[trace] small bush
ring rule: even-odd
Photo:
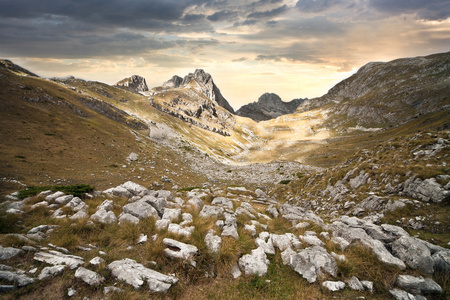
[[[85,193],[89,193],[93,191],[94,187],[84,184],[76,184],[78,185],[66,186],[30,186],[23,190],[19,191],[18,198],[22,199],[36,195],[43,191],[52,190],[53,192],[60,191],[64,192],[65,194],[72,195],[79,197],[83,196]]]

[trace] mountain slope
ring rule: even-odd
[[[236,112],[237,115],[250,118],[256,121],[261,121],[273,119],[279,117],[279,116],[293,113],[297,108],[305,99],[294,99],[289,102],[283,102],[279,96],[273,93],[265,93],[259,98],[257,102],[250,103],[239,108]]]
[[[119,87],[125,88],[129,90],[137,93],[141,92],[145,92],[149,90],[147,85],[146,82],[145,78],[142,77],[138,75],[132,75],[131,77],[125,78],[115,84],[114,86]]]
[[[328,126],[342,130],[357,126],[386,128],[390,126],[397,126],[409,121],[422,114],[430,113],[449,108],[450,100],[450,52],[422,57],[399,59],[385,63],[377,62],[369,63],[358,70],[356,74],[334,86],[326,95],[305,101],[299,106],[298,111],[306,111],[318,108],[329,110]]]

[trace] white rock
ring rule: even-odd
[[[235,263],[232,268],[231,270],[231,274],[233,277],[235,279],[241,276],[242,274],[237,264]]]
[[[140,237],[139,235],[137,243],[139,244],[144,243],[148,240],[148,236],[144,234],[140,234]]]
[[[172,239],[166,238],[164,239],[163,240],[163,244],[169,247],[164,250],[165,254],[169,257],[174,258],[178,258],[184,260],[189,261],[193,260],[194,256],[198,253],[198,248],[195,246],[183,243]]]
[[[76,271],[75,274],[75,278],[76,278],[80,279],[86,283],[91,286],[97,286],[101,284],[105,279],[104,277],[93,271],[87,269],[83,267],[79,267]]]
[[[84,263],[84,259],[82,257],[71,255],[66,255],[61,253],[57,251],[49,251],[49,253],[42,251],[35,254],[34,259],[35,260],[48,263],[49,264],[56,265],[60,265],[64,264],[70,267],[70,269],[74,269],[78,267]]]
[[[80,210],[75,213],[75,214],[68,218],[71,220],[85,219],[89,218],[89,217],[88,213],[84,210]]]
[[[428,294],[429,293],[442,293],[442,289],[440,285],[436,283],[433,279],[429,278],[425,278],[421,276],[417,277],[409,275],[398,275],[397,282],[398,286],[404,289],[409,292],[415,292]]]
[[[179,235],[183,235],[187,237],[191,236],[191,235],[195,229],[195,227],[194,226],[186,227],[182,227],[181,225],[173,223],[169,224],[167,231]]]
[[[107,211],[103,209],[99,209],[95,214],[91,215],[90,219],[97,221],[101,223],[106,224],[116,223],[117,221],[117,219],[113,211]]]
[[[211,204],[212,205],[219,206],[228,209],[233,210],[233,203],[230,199],[223,197],[216,197],[218,198],[214,198]]]
[[[291,248],[292,245],[291,244],[290,237],[286,236],[288,235],[283,235],[271,234],[270,237],[272,241],[274,247],[278,248],[281,252],[285,251],[286,249]]]
[[[111,211],[113,208],[114,204],[112,200],[106,200],[102,202],[97,208],[97,210],[103,209],[107,211]]]
[[[106,261],[102,258],[97,256],[97,257],[94,258],[89,261],[89,264],[93,265],[97,265],[96,266],[101,264],[105,262]]]
[[[39,280],[43,280],[54,276],[62,274],[64,270],[67,267],[64,265],[57,265],[50,267],[46,267],[43,269],[38,277]]]
[[[344,282],[340,281],[326,281],[322,283],[322,286],[326,287],[328,290],[333,291],[338,291],[344,289],[345,287],[346,286]]]
[[[200,212],[199,216],[203,218],[213,217],[216,218],[220,217],[223,215],[224,209],[221,207],[205,205]]]
[[[181,209],[177,208],[178,209],[174,209],[166,208],[162,217],[162,219],[167,219],[173,222],[177,220],[178,220],[181,215]]]
[[[64,205],[71,201],[74,197],[73,195],[64,195],[66,196],[62,196],[55,199],[54,202],[61,205]]]
[[[144,201],[137,201],[139,202],[130,203],[124,206],[123,208],[123,212],[126,213],[130,214],[140,219],[145,219],[151,217],[155,218],[156,220],[160,219],[158,212],[153,206],[148,203]]]
[[[126,213],[122,213],[119,218],[119,225],[124,224],[126,222],[128,222],[137,225],[139,222],[139,218],[136,217],[130,214]]]
[[[221,246],[222,240],[220,236],[215,235],[215,231],[211,229],[211,230],[208,231],[205,237],[205,243],[207,248],[210,253],[214,254],[218,254],[221,248]]]
[[[57,192],[56,192],[47,196],[46,196],[45,200],[50,203],[54,201],[57,198],[65,195],[65,193],[60,191],[59,191]]]
[[[243,256],[239,259],[239,265],[241,269],[245,275],[253,275],[257,274],[259,276],[263,276],[267,274],[268,266],[270,262],[267,258],[263,248],[259,247],[259,248],[252,250],[251,254],[247,254]]]
[[[147,281],[150,290],[156,292],[166,292],[172,285],[177,283],[178,279],[173,276],[168,276],[148,268],[147,268],[133,260],[126,258],[121,260],[115,261],[108,265],[108,268],[117,279],[122,280],[131,285],[136,289],[140,287],[144,284],[144,281]]]
[[[364,286],[363,285],[359,280],[357,277],[353,276],[351,278],[346,281],[346,282],[351,289],[353,290],[362,291],[364,290]]]
[[[21,249],[19,249],[11,247],[4,247],[0,246],[0,260],[7,260],[23,252]]]
[[[252,236],[256,236],[257,232],[256,231],[256,227],[255,225],[251,225],[245,224],[244,226],[244,230],[248,231]]]

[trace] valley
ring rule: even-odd
[[[400,59],[384,63],[370,63],[319,98],[293,100],[280,109],[280,99],[273,95],[235,112],[208,73],[200,69],[183,77],[175,76],[158,87],[148,88],[143,76],[124,78],[114,86],[75,78],[43,78],[6,60],[0,60],[0,229],[0,294],[7,299],[66,298],[77,299],[219,299],[357,299],[446,299],[450,294],[450,75],[450,52],[421,57]],[[59,191],[60,187],[81,185],[93,187],[89,192],[78,195]]]

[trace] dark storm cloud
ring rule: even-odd
[[[213,22],[224,21],[231,21],[235,19],[238,15],[238,11],[222,10],[217,12],[207,17],[208,20]]]
[[[420,18],[430,20],[440,20],[447,19],[450,15],[450,1],[446,0],[398,0],[394,1],[390,0],[369,0],[369,5],[379,11],[385,13],[392,15],[405,13],[406,14],[416,14]]]

